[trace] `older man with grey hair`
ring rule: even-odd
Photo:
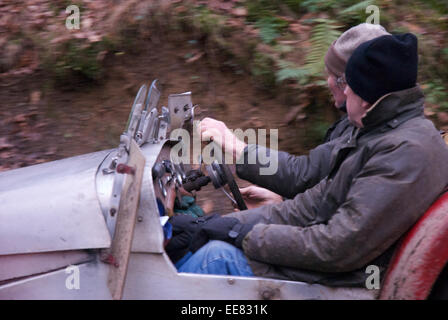
[[[362,43],[377,37],[389,34],[382,26],[372,24],[362,23],[344,32],[328,49],[324,59],[328,86],[331,92],[335,102],[335,107],[345,113],[346,109],[344,90],[346,86],[346,82],[344,73],[347,62],[356,48]],[[347,128],[350,124],[347,119],[346,114],[342,118],[329,128],[325,137],[325,143],[340,136]]]

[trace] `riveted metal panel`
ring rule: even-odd
[[[147,254],[133,253],[129,262],[128,273],[124,290],[123,299],[171,299],[205,300],[209,299],[224,300],[235,300],[242,299],[246,300],[259,299],[294,299],[298,300],[321,299],[354,300],[352,299],[368,300],[375,299],[379,290],[369,290],[361,288],[332,288],[321,285],[254,277],[244,277],[178,273],[165,254]]]
[[[159,253],[163,252],[163,231],[160,225],[160,217],[154,192],[154,188],[151,171],[156,160],[165,141],[163,141],[156,144],[148,143],[144,144],[141,148],[146,160],[141,189],[140,200],[137,214],[138,218],[134,232],[134,237],[132,245],[132,252],[152,252]]]
[[[48,272],[54,270],[73,264],[79,264],[93,259],[94,257],[86,251],[72,250],[74,251],[64,251],[48,252],[28,254],[4,255],[0,257],[0,281],[2,281],[38,274]]]
[[[81,300],[112,299],[107,284],[107,276],[109,268],[106,264],[98,262],[90,262],[84,264],[76,265],[79,269],[79,288],[67,286],[67,282],[71,283],[69,278],[73,274],[63,269],[0,286],[0,300],[71,300]]]

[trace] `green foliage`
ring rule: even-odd
[[[317,141],[323,142],[323,140],[327,131],[331,124],[327,122],[323,121],[318,121],[312,128],[311,132],[311,136]]]
[[[424,35],[417,34],[419,46],[419,70],[418,74],[419,82],[424,83],[432,83],[431,87],[437,90],[441,83],[447,83],[448,79],[448,68],[440,66],[446,66],[448,63],[448,52],[447,48],[441,48],[436,41],[431,37]]]
[[[226,26],[225,21],[225,17],[221,15],[214,13],[205,7],[196,8],[192,11],[191,24],[194,30],[204,36],[215,45],[224,50],[226,49],[228,45],[224,37],[230,32],[230,28]]]
[[[269,90],[274,88],[276,84],[276,79],[274,71],[274,60],[268,55],[256,51],[254,58],[251,68],[251,72],[255,79],[258,84],[265,89]]]
[[[305,1],[301,0],[283,0],[284,3],[292,10],[297,13],[303,11],[302,3]]]
[[[437,106],[442,110],[440,111],[448,111],[448,89],[443,85],[442,81],[438,80],[432,80],[434,81],[429,83],[424,91],[425,91],[425,95],[428,102]]]
[[[357,13],[360,11],[365,11],[365,8],[369,6],[369,5],[373,5],[375,1],[373,0],[365,0],[355,4],[345,9],[340,12],[342,14],[348,14]]]
[[[285,7],[296,13],[301,13],[305,11],[302,4],[305,1],[301,0],[248,0],[244,2],[248,12],[247,20],[250,22],[255,22],[265,17],[269,17],[282,12]]]
[[[367,18],[369,14],[366,13],[366,8],[371,5],[375,5],[375,0],[363,0],[365,1],[358,2],[338,12],[338,17],[340,21],[343,21],[349,24],[358,24],[366,21]]]
[[[285,21],[276,17],[264,17],[256,22],[255,26],[260,29],[260,37],[264,43],[270,44],[274,43],[275,39],[280,36],[281,32],[287,27],[288,23]]]
[[[362,1],[354,0],[306,0],[301,3],[302,8],[307,10],[309,12],[324,12],[328,13],[332,16],[337,16],[339,21],[343,21],[349,24],[355,24],[363,22],[366,20],[367,15],[365,11],[366,7],[370,5],[375,4],[375,0],[366,0]]]
[[[293,63],[286,61],[282,60],[277,62],[279,69],[275,74],[276,80],[279,83],[285,80],[292,80],[296,81],[302,85],[306,84],[309,80],[309,70],[305,68],[298,67]]]
[[[425,3],[434,9],[443,14],[448,14],[448,2],[444,1],[436,0],[426,0]]]
[[[294,49],[293,47],[289,45],[278,44],[273,47],[275,51],[279,53],[281,55],[294,51]]]
[[[61,47],[47,54],[45,61],[45,67],[50,70],[58,81],[65,82],[69,82],[71,77],[77,75],[89,80],[99,80],[103,73],[103,66],[98,56],[100,52],[105,51],[108,47],[107,41],[102,41],[89,44],[81,43],[80,40],[73,39],[62,44]]]
[[[268,0],[248,0],[245,4],[248,11],[247,20],[250,22],[255,22],[262,19],[266,17],[271,17],[277,12],[278,8],[275,2]]]
[[[340,30],[336,30],[340,27],[335,25],[335,21],[328,19],[315,19],[314,21],[318,23],[312,29],[310,41],[311,41],[311,50],[308,54],[306,58],[305,68],[309,71],[309,73],[314,75],[319,74],[324,70],[324,58],[327,51],[329,47],[341,34]]]
[[[335,21],[328,19],[315,19],[316,25],[313,27],[310,40],[311,44],[311,49],[306,57],[304,66],[300,67],[290,62],[282,60],[277,61],[278,70],[275,74],[276,80],[278,83],[286,80],[292,80],[296,81],[301,85],[305,85],[313,81],[313,83],[319,86],[326,86],[326,81],[317,81],[322,77],[322,73],[324,69],[324,57],[329,47],[339,36],[342,33],[336,29],[340,28],[335,25]]]
[[[81,14],[83,13],[85,9],[85,5],[82,0],[75,0],[77,1],[69,0],[60,0],[56,1],[49,1],[49,6],[55,15],[58,15],[61,11],[65,11],[65,10],[68,6],[73,5],[77,6],[79,9]]]
[[[331,0],[306,0],[301,3],[301,6],[310,12],[314,12],[327,11],[327,10],[335,8],[337,6],[338,2],[342,2],[343,1]]]
[[[440,55],[437,60],[436,65],[438,68],[438,75],[444,82],[448,81],[448,68],[446,67],[448,64],[448,48],[445,48],[441,50]],[[441,68],[440,67],[440,66],[446,66]]]
[[[303,136],[305,138],[304,143],[306,148],[312,148],[322,143],[325,137],[327,131],[331,124],[323,120],[321,116],[318,115],[317,118],[307,124],[306,130]]]
[[[209,9],[205,8],[201,8],[195,13],[193,22],[196,28],[200,29],[199,30],[205,34],[214,34],[219,31],[220,28],[222,24],[221,18],[217,15],[212,13]]]
[[[444,48],[442,51],[442,52],[446,59],[447,57],[448,59],[448,48]]]

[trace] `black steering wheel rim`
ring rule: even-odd
[[[227,184],[237,204],[239,210],[247,210],[247,207],[243,198],[239,190],[239,188],[228,165],[224,164],[220,164],[221,169],[225,176]]]

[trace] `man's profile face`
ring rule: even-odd
[[[362,118],[365,114],[370,106],[370,104],[364,100],[355,93],[353,91],[347,84],[344,92],[346,99],[347,112],[348,118],[351,123],[357,127],[362,128],[363,126],[362,122]]]
[[[337,77],[327,71],[327,80],[328,86],[333,97],[335,102],[335,107],[339,108],[340,107],[342,106],[345,101],[346,98],[344,94],[344,90],[345,84],[343,84],[337,83]]]

